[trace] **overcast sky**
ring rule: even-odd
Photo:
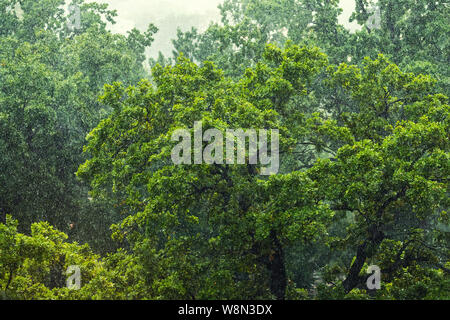
[[[135,27],[144,31],[150,22],[154,23],[159,29],[151,48],[149,52],[149,56],[156,57],[159,50],[166,54],[171,54],[172,46],[171,41],[176,35],[176,31],[179,26],[184,32],[194,26],[201,30],[205,30],[211,21],[219,21],[220,17],[217,6],[224,0],[95,0],[95,2],[101,2],[108,3],[112,9],[116,9],[118,14],[116,18],[116,24],[111,27],[112,31],[123,34]],[[348,19],[354,8],[355,0],[340,0],[344,12],[340,18],[341,23],[345,24],[351,29],[355,27],[347,23]]]

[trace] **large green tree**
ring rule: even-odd
[[[246,72],[240,81],[235,82],[227,78],[208,61],[199,67],[182,56],[174,67],[157,67],[153,68],[154,86],[147,82],[125,89],[120,83],[105,87],[103,102],[113,108],[115,112],[90,133],[86,150],[93,156],[77,171],[79,176],[91,182],[93,196],[111,199],[129,215],[117,228],[117,236],[126,236],[137,252],[148,251],[140,256],[146,266],[155,296],[167,298],[261,298],[273,296],[280,299],[284,299],[287,283],[287,276],[284,249],[291,244],[319,240],[329,218],[327,208],[316,201],[315,192],[317,185],[300,172],[265,180],[260,174],[260,165],[174,165],[171,160],[172,134],[178,128],[192,128],[194,121],[202,121],[203,129],[216,128],[224,132],[228,128],[278,129],[283,133],[280,141],[282,153],[294,148],[293,142],[305,134],[299,130],[289,131],[282,122],[290,100],[305,95],[309,81],[326,65],[326,57],[315,48],[305,48],[289,45],[285,50],[270,46],[266,49],[265,60]],[[293,193],[288,186],[299,186]],[[156,265],[148,265],[148,258]]]
[[[156,28],[151,24],[145,33],[132,29],[127,36],[114,34],[106,30],[107,21],[111,22],[116,13],[107,9],[107,5],[74,1],[73,5],[79,6],[81,17],[79,29],[69,28],[63,8],[64,1],[11,1],[0,1],[0,143],[1,162],[0,183],[0,213],[3,222],[6,214],[11,214],[19,220],[19,230],[25,233],[33,221],[47,221],[70,234],[73,239],[96,242],[107,240],[109,225],[117,218],[107,206],[89,201],[86,188],[79,183],[74,174],[84,159],[82,152],[85,135],[105,117],[111,110],[99,103],[97,98],[105,82],[122,81],[128,84],[136,83],[147,75],[143,65],[145,48],[151,44]],[[20,3],[21,15],[16,8]],[[99,233],[105,236],[99,238]]]
[[[343,124],[340,128],[346,132],[344,145],[329,159],[318,161],[310,172],[312,179],[320,181],[325,197],[338,218],[343,213],[350,214],[352,218],[344,236],[337,237],[336,246],[337,250],[354,249],[354,259],[341,265],[341,273],[346,275],[342,284],[344,292],[348,293],[355,288],[365,288],[368,275],[363,273],[367,262],[381,266],[384,281],[389,282],[402,275],[402,271],[409,268],[427,268],[442,269],[448,275],[448,231],[441,226],[448,223],[447,216],[449,183],[449,111],[448,98],[443,95],[433,95],[435,80],[428,76],[402,72],[396,65],[381,55],[375,60],[365,59],[363,69],[344,64],[329,68],[332,86],[341,86],[357,107],[355,111],[342,114]],[[317,127],[330,130],[331,122],[325,122]],[[332,134],[331,139],[342,139]],[[422,297],[427,295],[426,289]]]
[[[337,264],[346,279],[339,286],[344,294],[364,284],[362,273],[365,263],[373,261],[382,266],[388,280],[397,279],[397,269],[412,266],[446,269],[445,233],[435,227],[445,215],[448,187],[448,106],[444,95],[432,95],[434,81],[431,77],[405,73],[381,55],[375,60],[365,59],[362,69],[354,65],[327,66],[326,57],[315,49],[301,48],[289,43],[284,50],[271,46],[266,47],[263,60],[247,70],[238,82],[226,78],[208,62],[199,67],[180,56],[175,66],[153,68],[155,87],[146,82],[126,89],[118,83],[105,87],[104,103],[113,107],[115,112],[90,133],[86,150],[93,156],[78,171],[79,176],[91,182],[94,197],[112,198],[129,215],[116,229],[117,238],[127,237],[148,269],[149,284],[160,298],[285,298],[289,276],[295,273],[296,264],[286,263],[287,251],[294,247],[306,247],[315,241],[339,247]],[[258,176],[259,168],[253,165],[174,165],[170,159],[172,133],[178,128],[192,128],[194,121],[202,120],[205,128],[279,128],[281,137],[281,173],[267,179]],[[327,74],[322,83],[322,88],[339,88],[350,106],[337,116],[321,108],[307,105],[314,94],[311,90],[321,70]],[[397,261],[385,252],[390,245],[399,246]],[[348,230],[335,232],[339,223]],[[351,218],[342,224],[343,212]]]

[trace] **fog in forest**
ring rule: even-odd
[[[103,3],[108,3],[111,9],[116,9],[118,14],[115,25],[110,26],[112,31],[118,33],[125,33],[135,27],[144,31],[150,21],[157,26],[159,30],[155,37],[155,41],[151,47],[147,51],[148,57],[157,58],[159,50],[165,55],[171,55],[173,47],[171,42],[176,36],[177,27],[186,32],[192,27],[196,27],[201,32],[205,30],[211,22],[220,22],[220,12],[217,6],[222,3],[222,0],[104,0],[96,2]],[[349,18],[355,7],[355,0],[340,0],[340,5],[343,10],[339,22],[352,30],[358,28],[358,24],[348,22]]]

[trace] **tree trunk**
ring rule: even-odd
[[[367,258],[370,258],[369,254],[368,250],[369,244],[372,249],[378,247],[384,239],[385,237],[384,233],[379,230],[376,225],[374,225],[369,228],[370,238],[366,240],[360,245],[358,247],[357,251],[356,258],[351,267],[347,278],[343,281],[343,285],[346,293],[348,293],[353,289],[359,285],[364,283],[367,279],[367,277],[363,277],[359,275],[364,264]]]
[[[270,236],[272,241],[273,247],[272,253],[269,258],[269,265],[268,265],[271,277],[270,284],[270,289],[272,294],[279,300],[284,300],[287,284],[287,279],[285,265],[284,256],[284,252],[281,244],[277,237],[275,232],[272,229]]]
[[[358,246],[356,258],[351,267],[349,273],[347,277],[343,282],[343,285],[346,293],[348,293],[360,283],[361,279],[359,275],[360,272],[364,264],[367,257],[367,253],[366,250],[367,246],[367,242],[364,242],[364,243]]]

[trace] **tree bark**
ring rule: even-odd
[[[347,278],[343,281],[343,285],[346,293],[349,293],[353,289],[359,285],[364,283],[368,278],[359,275],[364,264],[367,258],[369,258],[369,247],[378,247],[385,238],[384,233],[380,231],[376,226],[371,226],[369,229],[370,235],[370,239],[365,241],[360,245],[358,247],[357,251],[356,258],[351,267]]]
[[[364,264],[367,257],[367,253],[366,250],[367,246],[367,242],[364,242],[364,243],[358,246],[356,258],[352,265],[351,266],[349,273],[347,277],[343,282],[343,285],[346,293],[348,293],[360,283],[361,279],[359,275],[360,272]]]
[[[270,236],[272,241],[273,247],[273,251],[269,259],[269,265],[268,265],[271,277],[270,286],[271,293],[279,300],[284,300],[286,291],[287,283],[287,278],[285,266],[284,255],[284,251],[280,242],[277,237],[276,233],[272,229]]]

